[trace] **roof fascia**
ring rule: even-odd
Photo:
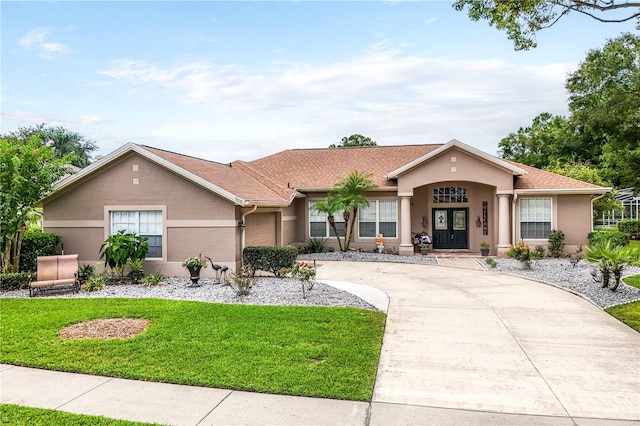
[[[247,204],[246,200],[212,183],[153,153],[132,142],[126,144],[89,166],[74,175],[60,181],[54,186],[56,192],[63,189],[80,180],[86,176],[112,163],[120,158],[130,152],[134,152],[159,165],[212,192],[229,201],[242,206]]]
[[[387,179],[394,179],[409,170],[425,162],[454,147],[481,158],[490,163],[508,170],[512,172],[515,175],[523,175],[526,173],[524,169],[522,169],[488,154],[482,151],[461,142],[455,139],[454,139],[436,149],[404,165],[397,169],[392,171],[386,175]]]
[[[613,187],[599,187],[597,188],[583,188],[549,189],[518,189],[514,190],[514,193],[520,195],[536,195],[549,194],[572,195],[601,194],[613,191]]]

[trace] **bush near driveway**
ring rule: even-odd
[[[30,367],[124,378],[271,393],[368,401],[372,398],[386,316],[382,312],[347,308],[238,305],[155,299],[79,299],[3,299],[0,314],[0,362]],[[149,328],[138,336],[127,340],[108,340],[86,339],[65,340],[58,337],[58,331],[65,326],[93,319],[94,318],[147,318],[150,322]]]

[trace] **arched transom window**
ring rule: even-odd
[[[468,193],[467,188],[463,187],[441,187],[433,189],[433,203],[464,203],[468,202]]]

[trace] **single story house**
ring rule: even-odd
[[[325,216],[312,210],[313,203],[324,199],[335,183],[353,171],[368,172],[377,187],[368,193],[369,206],[360,210],[352,248],[372,251],[376,246],[376,236],[382,233],[385,247],[406,256],[414,253],[412,233],[425,232],[431,236],[433,250],[458,250],[478,252],[481,241],[490,243],[493,256],[504,251],[521,239],[532,245],[546,245],[551,229],[563,230],[570,250],[587,243],[587,235],[592,229],[592,200],[611,189],[587,183],[495,157],[455,140],[444,144],[286,150],[251,162],[239,161],[223,164],[146,146],[129,143],[57,184],[54,193],[40,202],[44,212],[43,230],[61,235],[65,252],[79,254],[81,263],[97,263],[99,246],[110,235],[122,228],[149,237],[150,252],[144,268],[148,271],[160,270],[167,275],[185,274],[181,263],[188,257],[203,254],[234,271],[240,264],[243,247],[257,245],[282,245],[302,243],[311,238],[327,238],[330,245],[336,246]]]

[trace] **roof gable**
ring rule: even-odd
[[[267,204],[288,204],[290,197],[284,196],[281,191],[276,192],[262,184],[253,177],[238,168],[234,168],[229,164],[223,164],[174,153],[151,147],[128,143],[95,163],[83,169],[74,175],[60,181],[55,188],[57,192],[73,185],[103,168],[134,152],[154,163],[159,165],[233,203],[239,205],[262,203]]]
[[[463,143],[455,139],[454,139],[436,149],[431,151],[420,157],[415,159],[388,173],[386,178],[393,179],[398,177],[402,174],[422,164],[455,147],[472,155],[480,158],[491,164],[509,171],[516,175],[521,175],[525,173],[523,169],[518,167],[511,163],[493,156]]]

